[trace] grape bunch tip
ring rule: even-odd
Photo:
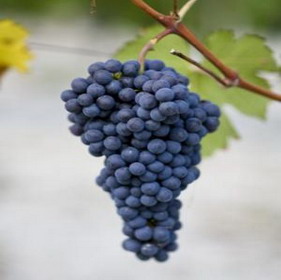
[[[153,258],[160,262],[167,261],[169,252],[177,250],[176,231],[180,229],[179,212],[182,203],[177,199],[182,191],[200,176],[200,172],[196,166],[200,161],[201,139],[209,133],[215,132],[219,125],[220,109],[214,104],[208,101],[201,100],[198,94],[192,93],[188,88],[189,80],[159,60],[146,60],[144,73],[140,73],[140,64],[136,61],[128,61],[124,63],[114,59],[104,62],[96,62],[88,67],[89,76],[85,78],[77,78],[72,81],[71,88],[62,92],[61,97],[69,114],[68,119],[72,123],[70,130],[74,135],[79,136],[84,144],[88,145],[89,153],[96,157],[105,156],[104,167],[96,179],[96,183],[111,196],[124,223],[122,232],[128,237],[123,243],[123,248],[128,251],[134,252],[139,259],[146,260]]]

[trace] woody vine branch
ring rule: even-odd
[[[154,45],[163,38],[171,34],[175,34],[181,37],[195,48],[219,70],[224,75],[224,79],[220,78],[209,70],[205,71],[216,80],[226,87],[238,87],[277,101],[281,101],[281,94],[278,94],[270,90],[251,83],[240,77],[238,73],[226,65],[218,58],[195,36],[190,29],[181,22],[182,18],[185,14],[196,1],[197,0],[191,0],[185,4],[183,8],[177,13],[174,12],[169,15],[165,15],[157,11],[145,2],[142,0],[131,0],[133,4],[134,4],[166,28],[160,33],[145,46],[141,52],[139,58],[139,59],[142,64],[148,51],[152,50]],[[193,64],[200,68],[200,64],[195,62]],[[189,59],[184,59],[191,63],[195,61]]]

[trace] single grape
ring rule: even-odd
[[[121,109],[117,114],[117,116],[118,120],[125,123],[129,121],[129,120],[135,116],[135,112],[133,110],[129,109]]]
[[[146,130],[144,130],[140,132],[136,132],[135,131],[134,136],[137,140],[143,141],[142,140],[144,141],[147,140],[151,138],[152,133]]]
[[[158,90],[157,89],[155,96],[158,101],[163,102],[172,101],[174,99],[175,95],[175,94],[171,89],[167,88],[162,88]]]
[[[150,79],[155,81],[161,78],[162,77],[162,73],[151,69],[144,72],[144,74],[150,78]],[[153,89],[152,90],[153,92]]]
[[[162,211],[164,212],[157,212],[153,215],[153,219],[158,220],[156,221],[161,221],[165,220],[169,217],[169,213],[166,211]]]
[[[163,102],[159,107],[159,111],[165,116],[171,116],[175,115],[179,113],[179,108],[175,102],[168,101],[170,102]]]
[[[123,242],[123,248],[128,251],[134,252],[136,253],[140,251],[141,247],[142,247],[141,242],[138,241],[133,239],[128,239]]]
[[[161,124],[162,123],[151,120],[147,120],[145,123],[145,129],[147,129],[149,131],[156,131],[160,128]]]
[[[104,64],[103,62],[97,62],[92,64],[88,67],[88,71],[90,75],[93,75],[96,71],[101,70],[103,70],[105,65]]]
[[[144,174],[145,174],[146,170],[146,168],[143,164],[138,162],[135,162],[131,164],[130,163],[129,170],[130,171],[132,175],[136,176],[140,176]]]
[[[162,78],[162,79],[159,80],[154,82],[152,88],[152,89],[156,94],[157,92],[157,91],[164,88],[169,89],[170,87],[170,83],[166,80]],[[160,100],[159,100],[156,96],[157,100],[162,101]]]
[[[172,129],[171,128],[170,135],[170,139],[174,141],[183,142],[187,139],[189,134],[188,133],[185,129],[177,127]]]
[[[156,157],[155,155],[148,151],[142,151],[140,154],[139,161],[144,164],[146,164],[146,165],[151,163],[155,161]]]
[[[130,136],[131,134],[131,132],[127,127],[126,123],[118,123],[116,127],[116,130],[119,135],[126,137],[126,136]]]
[[[71,128],[69,128],[72,134],[76,136],[81,136],[84,132],[83,128],[78,124],[73,124],[73,125],[69,127]]]
[[[108,84],[106,86],[106,92],[109,94],[113,95],[117,95],[122,89],[122,83],[121,85],[120,81],[114,80],[112,81]]]
[[[207,128],[209,132],[214,132],[218,127],[220,123],[218,118],[216,117],[211,117],[207,118],[206,122],[204,122],[205,127]],[[68,101],[69,102],[72,100]]]
[[[148,92],[153,92],[153,88],[152,90],[154,82],[153,80],[149,80],[145,82],[142,87],[143,91]],[[150,78],[146,76],[148,80]]]
[[[147,223],[147,220],[141,216],[138,216],[132,220],[128,222],[128,224],[130,227],[135,229],[144,227]]]
[[[167,145],[166,145],[165,141],[164,141],[160,139],[155,139],[151,140],[148,144],[148,151],[149,151],[154,154],[159,154],[163,153],[166,149]]]
[[[157,102],[155,98],[152,94],[144,94],[146,95],[141,96],[139,100],[139,103],[142,108],[147,109],[153,109],[157,104]]]
[[[171,153],[172,154],[176,154],[180,152],[182,148],[181,144],[179,142],[173,141],[167,141],[166,143],[167,147],[167,151]]]
[[[140,68],[140,66],[138,62],[136,61],[128,61],[123,64],[122,72],[123,72],[125,76],[133,77],[137,76],[138,72]]]
[[[72,99],[68,100],[65,104],[65,109],[69,112],[73,113],[77,113],[81,112],[81,107],[77,100],[78,99]]]
[[[172,200],[173,198],[173,193],[170,189],[162,187],[156,197],[158,201],[163,202],[168,202]]]
[[[161,71],[165,66],[165,64],[160,60],[147,60],[145,63],[145,65],[146,69],[150,69],[158,71]]]
[[[66,102],[71,99],[75,99],[79,96],[72,90],[66,90],[62,92],[61,95],[61,99],[65,102]]]
[[[120,81],[122,85],[123,88],[133,88],[134,84],[134,78],[132,77],[121,77]]]
[[[181,179],[187,176],[188,172],[187,168],[183,166],[177,166],[179,167],[175,167],[173,170],[173,175],[180,179]]]
[[[74,92],[79,93],[77,94],[85,93],[89,84],[88,83],[86,79],[82,78],[77,78],[72,81],[71,86]]]
[[[107,61],[104,65],[104,66],[106,70],[111,72],[113,73],[120,72],[122,68],[122,63],[120,61],[113,59],[111,59]]]
[[[162,114],[158,108],[153,109],[150,113],[150,116],[152,120],[159,122],[160,122],[166,119],[166,117]]]
[[[104,135],[101,131],[94,129],[90,130],[89,130],[85,133],[85,137],[88,142],[89,140],[89,143],[99,142],[104,139]]]
[[[93,155],[94,156],[98,156],[96,157],[102,156],[103,148],[104,150],[103,142],[98,142],[94,143],[91,143],[89,146],[89,153]]]
[[[115,170],[121,167],[122,167],[126,166],[126,162],[124,161],[120,155],[116,154],[109,156],[106,160],[105,165],[109,168],[113,170]]]
[[[140,199],[137,197],[132,195],[128,197],[127,198],[125,202],[127,206],[128,205],[129,207],[136,208],[140,207],[141,205]]]
[[[190,132],[198,132],[201,128],[201,121],[199,119],[195,118],[191,118],[187,120],[186,123],[186,129]]]
[[[142,195],[144,196],[141,196],[140,200],[143,205],[149,207],[151,207],[157,204],[157,201],[154,196]]]
[[[87,93],[89,94],[95,99],[105,94],[105,88],[103,86],[96,83],[94,83],[90,85],[87,89]]]
[[[142,119],[145,120],[149,120],[150,118],[150,111],[145,109],[141,107],[140,106],[137,110],[137,116]]]
[[[157,246],[153,244],[148,244],[150,243],[142,245],[141,249],[141,253],[145,256],[150,257],[154,256],[158,251],[159,250]]]
[[[130,192],[129,188],[125,187],[120,187],[115,189],[114,189],[112,193],[113,193],[113,196],[118,198],[119,199],[123,200],[127,198],[129,196]]]
[[[81,94],[77,99],[78,103],[82,106],[90,106],[93,102],[94,101],[93,97],[89,94]]]
[[[119,92],[119,96],[120,100],[126,102],[130,102],[134,100],[135,99],[136,93],[133,89],[129,88],[125,88],[123,89]]]
[[[152,163],[147,166],[148,170],[150,170],[150,171],[155,173],[159,173],[164,170],[165,166],[161,161],[156,161]]]
[[[147,195],[151,195],[152,196],[157,194],[160,189],[160,187],[159,183],[155,182],[151,182],[153,183],[146,183],[142,184],[141,189],[142,193]]]
[[[113,109],[113,108],[115,105],[115,101],[112,97],[108,95],[104,95],[104,96],[99,97],[96,102],[98,107],[103,110],[109,110]]]
[[[165,166],[165,167],[162,172],[161,171],[158,175],[158,179],[160,180],[164,180],[169,178],[173,173],[173,169],[169,166]]]
[[[118,213],[123,219],[127,220],[131,220],[137,216],[138,215],[138,211],[135,209],[133,209],[129,207],[124,206],[126,207],[122,207],[118,209]]]
[[[104,134],[106,134],[108,136],[115,136],[117,133],[116,129],[116,125],[115,125],[111,123],[110,123],[108,124],[107,124],[103,126],[103,130]]]
[[[147,241],[151,239],[153,235],[153,232],[151,228],[147,226],[140,228],[135,231],[135,236],[138,240],[143,241]]]
[[[161,227],[156,227],[154,230],[153,235],[153,239],[157,242],[163,242],[167,241],[170,237],[170,233],[168,229]]]
[[[202,109],[206,111],[205,112],[209,115],[208,116],[216,117],[220,117],[221,113],[219,107],[217,105],[213,104],[210,102],[204,101],[206,102],[202,102],[201,105]]]
[[[149,78],[147,76],[143,75],[141,75],[137,76],[134,80],[134,86],[138,89],[142,89],[143,85],[148,81],[149,81]]]
[[[129,147],[125,149],[121,152],[121,157],[126,161],[130,163],[135,162],[138,160],[139,156],[139,152],[136,148],[132,147]]]
[[[104,143],[105,148],[107,148],[109,150],[113,150],[113,151],[117,150],[121,148],[122,144],[121,140],[118,137],[114,136],[109,136],[105,138]]]
[[[155,255],[155,259],[160,262],[163,262],[167,260],[168,259],[168,255],[166,251],[164,250],[159,250],[157,254]]]
[[[144,128],[144,121],[142,119],[138,118],[134,118],[130,119],[127,123],[127,127],[130,131],[135,132],[139,132],[143,130]]]
[[[109,72],[105,70],[99,70],[94,73],[93,77],[96,82],[101,85],[106,85],[110,83],[113,79],[112,74]]]
[[[170,163],[173,159],[173,157],[172,153],[171,153],[167,151],[166,152],[159,154],[157,157],[158,160],[163,163],[166,164]],[[167,142],[167,150],[169,149],[169,145]]]

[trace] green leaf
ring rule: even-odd
[[[202,144],[202,153],[203,157],[211,156],[216,150],[220,149],[224,149],[228,148],[228,144],[230,139],[239,139],[240,137],[236,130],[233,126],[228,118],[225,113],[223,113],[220,120],[220,129],[216,132],[208,135],[203,139]]]
[[[270,88],[267,80],[261,77],[261,72],[264,71],[278,72],[278,67],[275,62],[272,52],[265,43],[265,39],[256,35],[245,35],[236,39],[234,32],[230,31],[217,31],[209,36],[205,41],[206,46],[223,62],[229,67],[233,69],[239,73],[239,75],[248,81],[266,88]],[[211,93],[217,95],[213,100],[217,102],[218,105],[226,104],[230,104],[243,113],[247,115],[263,119],[266,117],[266,111],[269,101],[267,98],[250,93],[242,89],[236,88],[226,89],[222,87],[216,82],[205,75],[201,73],[194,73],[197,82],[193,84],[193,89],[209,97]],[[205,59],[202,63],[207,68],[217,72],[217,70],[210,62]],[[204,84],[203,88],[202,90],[202,84]]]
[[[202,99],[206,99],[215,103],[221,107],[223,112],[223,106],[228,104],[234,107],[244,114],[257,118],[265,119],[269,100],[263,97],[238,88],[225,89],[217,82],[193,66],[182,60],[171,55],[169,50],[176,49],[191,57],[190,46],[182,39],[174,35],[170,35],[158,43],[155,47],[155,51],[148,54],[148,58],[159,59],[163,60],[167,66],[173,67],[179,72],[189,77],[191,82],[191,90],[199,93]],[[280,72],[280,68],[276,64],[272,52],[266,44],[264,39],[256,35],[245,35],[237,38],[232,31],[221,30],[211,34],[205,39],[204,44],[223,62],[229,67],[238,72],[241,77],[248,81],[269,89],[269,84],[267,80],[261,76],[261,72]],[[231,122],[228,118],[226,113],[222,113],[221,124],[220,129],[216,132],[207,136],[203,141],[203,156],[209,156],[219,149],[227,149],[229,140],[240,138]],[[121,60],[136,59],[140,51],[145,44],[164,29],[156,25],[142,31],[140,35],[134,40],[130,42],[117,52],[115,57]],[[202,59],[201,64],[218,74],[221,75],[219,71],[206,59]]]

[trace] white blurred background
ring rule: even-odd
[[[29,74],[23,75],[11,72],[1,82],[0,99],[0,280],[49,280],[53,279],[68,280],[141,280],[145,279],[178,280],[265,280],[281,280],[281,109],[281,105],[275,102],[270,105],[267,122],[256,120],[243,116],[232,108],[228,108],[229,113],[243,139],[231,143],[229,150],[217,152],[212,158],[204,160],[201,165],[202,177],[181,196],[184,206],[180,217],[184,225],[179,234],[180,249],[165,263],[140,262],[131,254],[123,250],[120,245],[124,237],[121,232],[121,222],[108,195],[96,186],[94,179],[102,167],[102,160],[91,157],[80,140],[69,133],[64,107],[59,98],[60,93],[74,77],[86,75],[86,68],[91,62],[106,59],[126,40],[133,35],[127,30],[102,29],[99,25],[86,32],[80,33],[83,22],[57,26],[55,22],[44,26],[33,27],[31,41],[57,44],[59,38],[62,45],[101,50],[105,55],[90,56],[34,49],[36,57]],[[276,51],[280,51],[281,40],[273,37],[269,43]],[[281,93],[280,80],[273,78],[272,82]]]

